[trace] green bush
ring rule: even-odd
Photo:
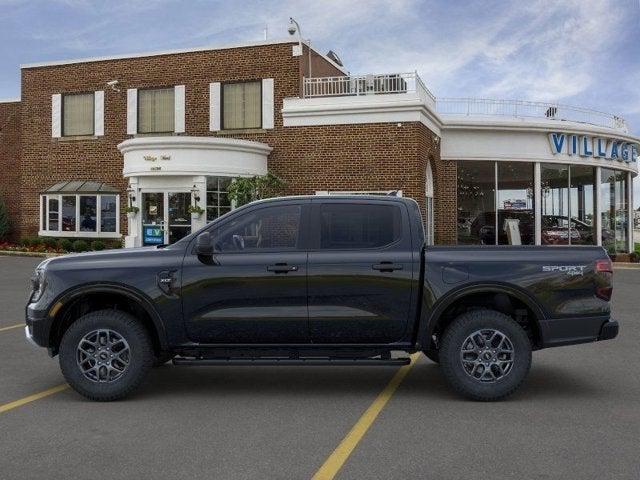
[[[109,248],[114,249],[118,249],[122,248],[122,242],[119,240],[115,240],[109,244]]]
[[[31,237],[22,237],[24,238],[20,239],[19,244],[24,247],[29,247],[33,245],[34,243],[34,239]]]
[[[78,252],[84,252],[88,250],[88,245],[86,241],[82,240],[77,240],[73,242],[72,247],[73,251]]]
[[[56,248],[58,247],[58,243],[57,239],[50,237],[38,237],[38,242],[42,244],[48,248]]]
[[[91,243],[91,249],[96,251],[100,251],[105,249],[105,244],[103,241],[99,240],[96,240]]]
[[[71,252],[73,248],[73,242],[66,238],[64,238],[59,241],[59,247],[63,250],[68,251],[66,252]]]

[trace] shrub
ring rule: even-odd
[[[50,237],[39,237],[38,240],[39,242],[48,248],[50,248],[54,249],[58,247],[58,243],[57,239]]]
[[[73,242],[68,239],[64,238],[59,241],[59,247],[63,250],[68,252],[72,251],[73,247]]]
[[[634,251],[629,255],[630,259],[630,263],[631,262],[637,263],[640,262],[640,254],[638,251]]]
[[[86,241],[82,240],[77,240],[73,242],[72,247],[73,251],[78,252],[84,252],[88,250],[88,245]]]
[[[122,248],[122,242],[119,240],[115,240],[117,241],[114,241],[109,244],[109,248],[114,249],[118,249]]]
[[[24,247],[30,247],[33,243],[33,239],[30,237],[25,237],[21,239],[20,238],[19,244]]]
[[[99,240],[96,240],[91,243],[91,249],[96,251],[100,251],[105,249],[105,244],[103,241]]]

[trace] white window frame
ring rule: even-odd
[[[42,194],[39,196],[40,200],[40,219],[38,236],[43,236],[73,238],[103,238],[116,239],[121,238],[120,227],[120,195],[116,193],[93,194],[85,193],[69,193]],[[80,197],[96,197],[96,232],[81,231],[79,219],[80,217]],[[116,196],[116,232],[101,232],[101,200],[102,196]],[[76,221],[76,227],[75,231],[62,231],[62,196],[71,196],[75,197]],[[58,230],[49,230],[49,198],[54,198],[58,200]],[[47,230],[42,230],[43,220],[43,215],[46,222]],[[44,210],[42,200],[43,196],[46,200]]]

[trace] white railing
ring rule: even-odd
[[[622,117],[590,109],[554,103],[537,102],[517,100],[506,100],[463,98],[438,98],[436,102],[436,111],[441,114],[463,115],[467,116],[478,115],[487,115],[504,116],[520,118],[536,118],[583,123],[629,132],[626,122]]]
[[[320,77],[303,78],[303,97],[308,98],[312,97],[345,96],[416,93],[426,102],[435,104],[435,98],[416,73],[377,74],[350,76]]]

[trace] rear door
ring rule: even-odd
[[[411,306],[412,285],[413,271],[411,236],[407,209],[404,203],[381,200],[351,200],[328,199],[314,201],[312,212],[312,223],[314,230],[311,237],[315,243],[309,253],[308,264],[309,323],[311,340],[315,343],[386,343],[400,340],[407,328]]]

